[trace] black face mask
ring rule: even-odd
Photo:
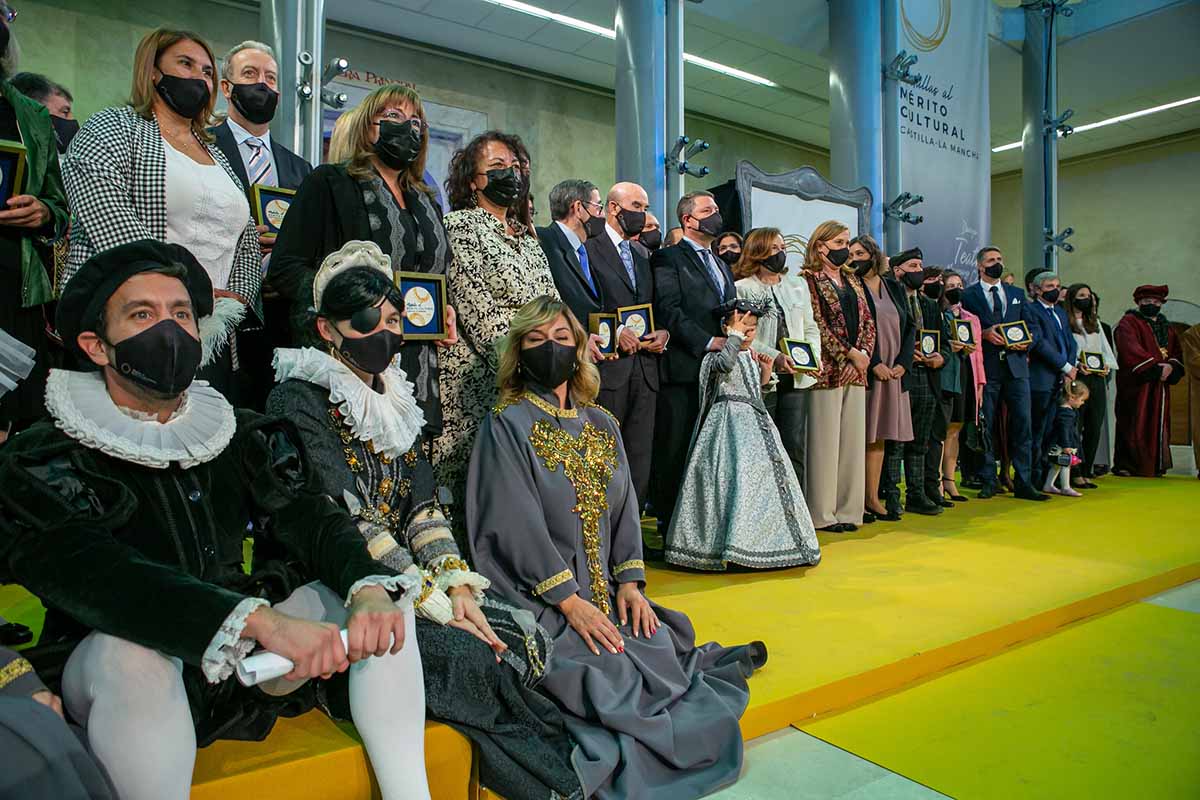
[[[741,255],[740,252],[728,250],[718,254],[718,258],[731,267],[739,261]]]
[[[720,211],[716,211],[709,216],[702,219],[697,219],[697,227],[700,232],[710,236],[717,236],[724,231],[724,224]]]
[[[64,119],[55,116],[51,116],[51,123],[56,135],[59,154],[65,153],[71,141],[79,130],[80,126],[79,121]]]
[[[352,338],[344,336],[338,348],[339,354],[353,366],[375,376],[385,371],[401,348],[404,340],[402,336],[390,330],[385,329],[361,338]]]
[[[863,277],[871,270],[874,265],[874,261],[871,259],[865,259],[861,260],[856,260],[851,263],[855,273],[859,278]]]
[[[837,249],[830,249],[825,257],[835,266],[840,267],[849,259],[849,247],[845,247]]]
[[[786,263],[787,256],[786,251],[780,251],[769,256],[762,262],[764,267],[776,274],[784,272],[787,268]]]
[[[202,347],[201,342],[173,320],[166,319],[114,345],[113,369],[123,376],[161,396],[171,398],[179,396],[193,381],[202,359]]]
[[[1004,269],[1004,265],[1001,263],[997,263],[989,266],[984,269],[984,272],[987,277],[993,280],[998,280],[1003,275]]]
[[[250,122],[256,124],[264,124],[269,122],[273,119],[280,95],[263,82],[249,84],[232,84],[230,100],[236,109]]]
[[[1161,309],[1160,306],[1150,303],[1143,303],[1138,306],[1140,313],[1144,316],[1150,318],[1156,317],[1159,313]]]
[[[605,234],[606,220],[604,217],[590,216],[584,224],[585,229],[589,239],[598,238]]]
[[[1041,297],[1044,302],[1051,305],[1057,303],[1060,293],[1060,289],[1054,289],[1052,290],[1046,290],[1042,292]]]
[[[195,78],[182,78],[164,73],[155,88],[157,92],[171,109],[184,118],[195,119],[208,104],[212,93],[206,80]]]
[[[1074,306],[1078,311],[1086,313],[1092,309],[1093,303],[1092,298],[1088,297],[1083,298],[1076,298],[1073,302]]]
[[[962,288],[954,288],[950,289],[946,289],[944,293],[944,297],[949,304],[954,305],[958,304],[961,300],[962,292]]]
[[[920,290],[924,282],[924,276],[923,271],[914,271],[910,272],[906,272],[900,275],[900,279],[904,286],[913,290]]]
[[[627,237],[631,237],[640,233],[645,226],[646,212],[642,211],[637,211],[621,208],[617,214],[617,222],[623,234]]]
[[[422,137],[418,125],[413,123],[384,120],[379,123],[379,136],[373,147],[375,153],[385,165],[392,169],[401,170],[413,163],[419,156],[422,144]]]
[[[509,167],[502,169],[495,169],[487,170],[486,175],[489,183],[481,190],[485,197],[496,205],[507,208],[514,206],[521,195],[522,182],[514,167]]]
[[[943,286],[939,283],[932,283],[922,285],[922,290],[925,295],[931,299],[937,300],[940,299],[943,293]]]
[[[520,364],[523,375],[527,380],[547,389],[556,388],[572,377],[576,370],[576,348],[549,340],[534,347],[522,349],[520,353]]]
[[[639,237],[639,241],[651,252],[657,251],[661,247],[662,241],[662,235],[660,230],[644,231]]]

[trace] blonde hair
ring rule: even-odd
[[[591,360],[588,348],[588,333],[566,305],[558,299],[544,295],[527,303],[516,311],[510,324],[509,333],[498,343],[499,363],[497,377],[500,405],[517,401],[527,389],[519,369],[521,344],[526,334],[563,316],[569,325],[576,344],[576,370],[569,382],[569,394],[576,405],[593,403],[599,391],[600,381],[599,372]]]
[[[850,229],[844,224],[835,220],[828,220],[818,225],[811,235],[808,240],[803,267],[803,271],[820,271],[825,267],[817,250],[817,245],[830,241]]]
[[[153,106],[157,93],[154,81],[154,73],[163,52],[181,41],[192,41],[201,47],[207,55],[213,70],[209,101],[197,116],[191,120],[191,130],[202,142],[211,143],[214,139],[207,129],[214,122],[213,113],[216,102],[217,62],[210,45],[198,35],[189,31],[165,28],[159,28],[145,35],[137,46],[134,59],[132,83],[129,103],[138,114],[146,120],[154,119]]]
[[[353,154],[353,150],[350,145],[349,138],[349,126],[352,112],[346,112],[336,118],[331,134],[327,155],[328,163],[336,164],[349,161]]]
[[[370,137],[373,118],[389,106],[406,102],[412,107],[414,115],[421,120],[423,126],[420,153],[399,175],[399,183],[402,189],[416,189],[432,194],[432,189],[424,184],[424,177],[429,133],[424,110],[419,96],[415,90],[402,84],[394,83],[377,88],[367,95],[359,105],[339,118],[338,122],[344,121],[344,143],[338,142],[338,158],[334,158],[334,142],[331,138],[329,161],[334,163],[345,162],[348,174],[356,178],[371,177],[375,172],[372,160],[374,152]]]

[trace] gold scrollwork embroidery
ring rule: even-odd
[[[10,662],[2,668],[0,668],[0,689],[15,681],[22,676],[34,672],[30,662],[22,658],[17,658]]]
[[[565,570],[541,582],[534,587],[533,592],[534,596],[539,596],[558,586],[567,581],[571,580],[573,576],[570,570]]]
[[[608,586],[600,556],[600,520],[608,508],[607,488],[616,466],[616,438],[610,433],[599,429],[587,422],[578,438],[540,418],[532,426],[530,440],[535,452],[549,471],[556,471],[559,462],[564,466],[564,473],[576,491],[577,505],[571,510],[580,516],[593,603],[606,615],[611,611],[608,594]]]
[[[523,398],[548,415],[563,419],[574,419],[578,417],[578,408],[561,409],[556,406],[551,404],[532,392],[526,392],[523,396]]]
[[[645,570],[645,562],[641,559],[635,559],[623,562],[615,566],[612,571],[614,575],[618,574],[624,571],[634,569],[640,569]]]

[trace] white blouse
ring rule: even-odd
[[[821,355],[821,342],[819,329],[815,322],[808,282],[796,275],[784,274],[780,282],[768,285],[754,275],[738,280],[735,285],[739,298],[761,301],[778,302],[782,307],[789,337],[808,342],[819,363]],[[774,346],[778,343],[778,323],[775,317],[765,317],[759,320],[757,332],[751,348],[775,359],[781,352]],[[817,383],[813,373],[798,373],[794,379],[795,388],[808,388]],[[773,390],[777,382],[777,376],[772,374],[770,382],[764,391]]]
[[[233,181],[221,166],[201,164],[176,149],[165,138],[163,142],[166,161],[166,179],[167,241],[187,248],[207,270],[215,289],[222,290],[227,288],[238,242],[248,222],[250,209],[242,189]]]
[[[1117,359],[1114,353],[1102,331],[1091,333],[1080,333],[1076,331],[1071,332],[1077,344],[1079,353],[1094,352],[1103,354],[1105,367],[1111,371],[1118,369]]]

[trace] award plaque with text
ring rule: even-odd
[[[922,356],[929,357],[937,353],[940,348],[940,330],[921,329],[919,333],[919,349]]]
[[[253,202],[252,211],[257,224],[267,226],[269,234],[278,234],[283,222],[284,217],[296,193],[294,190],[256,184],[251,189]]]
[[[7,208],[7,204],[10,199],[25,192],[26,166],[27,162],[26,149],[21,143],[5,140],[0,140],[0,208]]]
[[[616,312],[619,326],[623,325],[628,328],[640,339],[655,331],[652,303],[618,308]]]
[[[1079,364],[1082,371],[1088,374],[1102,374],[1106,372],[1105,363],[1102,353],[1085,351],[1079,353]]]
[[[597,335],[601,338],[598,347],[601,354],[607,357],[616,355],[618,318],[616,314],[598,313],[591,313],[589,317],[589,332]]]
[[[953,320],[953,334],[956,341],[961,344],[968,347],[976,345],[972,326],[968,320]]]
[[[785,338],[779,341],[779,350],[789,356],[798,372],[817,372],[821,367],[810,344],[802,340]]]
[[[1005,347],[1010,347],[1024,345],[1028,345],[1032,343],[1032,336],[1024,320],[1019,320],[1014,322],[999,324],[998,330],[1005,342]]]
[[[399,271],[395,273],[395,283],[399,290],[404,302],[403,336],[410,340],[442,340],[448,338],[446,307],[446,277],[438,274]]]

